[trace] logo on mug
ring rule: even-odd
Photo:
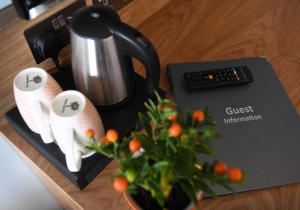
[[[77,101],[73,102],[72,101],[69,105],[68,102],[69,99],[65,99],[64,104],[62,108],[62,109],[61,113],[64,113],[66,108],[68,107],[72,110],[75,111],[79,109],[79,103]]]
[[[36,76],[32,78],[34,79],[30,79],[28,74],[26,77],[26,87],[28,88],[29,87],[29,83],[32,82],[33,82],[37,84],[42,82],[42,78],[40,76]]]

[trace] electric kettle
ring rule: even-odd
[[[132,62],[132,57],[137,58],[145,66],[146,72],[146,78],[148,93],[152,94],[154,89],[158,88],[160,76],[160,68],[159,59],[156,51],[148,39],[139,32],[130,26],[122,22],[116,12],[110,8],[95,6],[89,6],[76,11],[68,21],[69,23],[71,43],[71,54],[73,75],[77,89],[87,96],[94,104],[105,108],[114,107],[132,96],[134,85],[134,74]]]

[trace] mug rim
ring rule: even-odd
[[[28,92],[26,93],[34,92],[39,90],[46,85],[49,78],[48,75],[47,71],[41,68],[37,67],[28,67],[30,68],[26,68],[17,73],[17,74],[14,78],[13,83],[14,87],[23,92]],[[31,90],[21,88],[18,84],[17,86],[17,79],[22,75],[29,71],[33,71],[33,70],[41,72],[44,76],[45,76],[46,80],[42,82],[41,86],[39,88]]]
[[[84,110],[86,106],[87,98],[86,99],[85,95],[78,91],[74,90],[65,90],[67,91],[63,91],[55,96],[51,103],[51,113],[52,113],[57,117],[66,119],[67,118],[73,118],[78,116],[78,114],[82,113]],[[59,113],[57,113],[56,109],[54,107],[55,102],[65,95],[70,94],[70,93],[74,94],[78,96],[82,99],[82,106],[78,112],[74,115],[66,116],[62,115]]]

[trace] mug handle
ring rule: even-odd
[[[35,110],[34,114],[33,115],[38,128],[39,132],[44,143],[48,144],[54,142],[54,137],[50,128],[49,121],[49,120],[45,118],[46,113],[45,112],[42,107],[42,105],[40,101],[38,100],[30,100],[33,106],[32,106]]]
[[[82,161],[81,160],[81,156],[80,147],[78,144],[74,134],[74,130],[75,129],[71,128],[67,130],[66,130],[64,134],[63,134],[66,141],[65,153],[67,168],[68,166],[69,171],[73,172],[77,172],[80,170]]]

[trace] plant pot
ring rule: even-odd
[[[146,191],[142,189],[140,189],[138,193],[138,195],[131,195],[126,192],[123,194],[125,199],[132,210],[162,210],[162,209],[152,197],[149,192]],[[165,208],[171,210],[179,209],[190,210],[194,210],[196,209],[194,205],[189,199],[185,193],[180,189],[178,190],[180,191],[173,193],[173,191],[171,197],[173,196],[173,198],[169,198],[168,199],[166,203]],[[203,199],[204,195],[204,193],[200,191],[197,195],[199,202]],[[180,199],[178,199],[178,196],[176,198],[176,194],[178,195],[181,190],[181,194]],[[181,201],[178,202],[178,200],[181,200]]]

